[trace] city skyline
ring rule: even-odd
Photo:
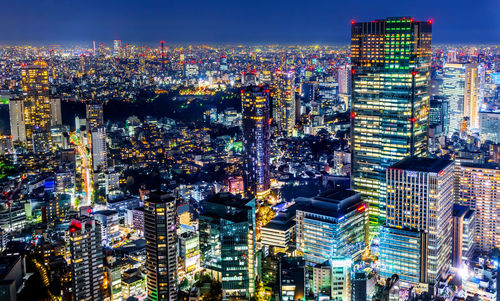
[[[500,38],[500,24],[495,21],[495,11],[500,10],[500,3],[496,1],[478,1],[472,6],[463,1],[445,1],[435,2],[427,0],[416,3],[401,3],[393,0],[376,3],[366,0],[350,3],[319,1],[312,5],[302,5],[298,2],[275,1],[267,3],[256,3],[257,9],[249,9],[244,3],[219,1],[207,3],[197,0],[187,3],[176,1],[165,3],[151,3],[124,1],[119,4],[90,1],[79,3],[60,3],[60,1],[36,1],[28,0],[23,3],[13,2],[6,3],[0,15],[7,26],[0,28],[1,43],[45,42],[62,43],[119,39],[132,42],[153,43],[161,39],[171,43],[213,43],[218,44],[249,43],[253,44],[274,42],[286,44],[303,43],[348,43],[350,20],[367,21],[390,16],[412,16],[419,20],[435,19],[436,25],[433,38],[435,43],[496,43]],[[10,14],[11,11],[21,11],[24,17],[20,19],[17,14]]]

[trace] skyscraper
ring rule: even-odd
[[[464,99],[464,116],[469,117],[470,129],[479,129],[479,111],[481,103],[480,96],[480,91],[479,87],[480,83],[480,77],[479,73],[480,69],[476,63],[466,64],[465,84]]]
[[[290,210],[296,210],[296,240],[297,250],[302,253],[306,262],[316,264],[321,264],[327,261],[329,262],[335,258],[342,257],[353,261],[359,258],[366,245],[366,240],[367,236],[366,229],[367,222],[366,205],[361,201],[360,194],[350,190],[338,190],[326,192],[313,198],[296,198],[296,203]]]
[[[246,195],[252,195],[258,198],[263,198],[267,196],[270,190],[270,152],[270,126],[269,91],[266,87],[256,86],[249,86],[242,90],[243,120],[243,146],[245,159],[244,160],[244,187]]]
[[[446,63],[443,69],[443,83],[440,90],[440,94],[446,97],[449,103],[450,117],[450,121],[449,129],[451,134],[460,130],[460,123],[464,117],[469,117],[469,127],[475,129],[479,129],[479,110],[481,103],[480,97],[481,93],[480,88],[480,69],[476,63],[465,64],[453,63]]]
[[[145,201],[144,212],[144,235],[146,242],[146,263],[145,263],[147,278],[147,301],[160,300],[177,301],[177,255],[176,232],[176,199],[169,194],[159,191],[154,191],[149,194],[149,199]]]
[[[351,134],[352,156],[352,169],[351,176],[352,186],[369,204],[370,222],[374,225],[381,225],[385,219],[385,168],[407,156],[425,156],[428,151],[428,131],[431,41],[432,22],[418,22],[409,17],[395,17],[384,20],[377,20],[370,22],[352,23],[351,59],[352,63]]]
[[[247,300],[254,295],[257,262],[256,255],[256,240],[255,199],[242,199],[228,193],[220,193],[206,200],[205,212],[200,215],[200,249],[202,253],[202,260],[204,268],[215,274],[219,274],[222,280],[223,300]]]
[[[402,287],[416,286],[420,283],[432,284],[437,282],[441,276],[444,276],[451,264],[452,240],[452,208],[454,200],[454,164],[451,160],[412,157],[408,157],[396,163],[387,169],[387,209],[386,224],[382,227],[381,234],[380,256],[381,276],[387,278],[395,274],[399,275]]]
[[[95,301],[102,300],[103,296],[101,288],[104,279],[103,260],[103,254],[101,244],[101,226],[98,221],[88,218],[83,217],[81,218],[72,220],[67,233],[68,244],[70,257],[69,262],[71,269],[71,276],[73,300],[91,300]]]
[[[49,150],[51,145],[51,138],[50,131],[52,110],[51,109],[51,101],[49,98],[49,87],[47,63],[41,60],[37,60],[31,66],[24,66],[21,70],[21,83],[23,94],[23,101],[24,117],[27,147],[34,152],[43,152]]]
[[[476,246],[479,251],[484,252],[489,252],[495,247],[500,249],[500,221],[499,217],[500,209],[500,165],[496,164],[484,164],[462,163],[457,167],[456,176],[456,185],[457,189],[456,198],[457,203],[468,207],[476,212]]]
[[[99,171],[107,168],[107,157],[106,134],[106,130],[104,126],[100,126],[92,129],[90,133],[92,142],[91,146],[92,154],[92,166],[94,171]]]
[[[14,141],[18,141],[26,144],[26,131],[24,117],[24,99],[10,99],[9,104],[10,128],[12,139]]]
[[[104,125],[103,110],[103,104],[99,102],[95,101],[92,101],[86,104],[86,117],[87,127],[88,131],[92,131],[95,128]]]
[[[280,71],[276,73],[276,87],[273,99],[273,117],[275,120],[279,131],[290,137],[295,126],[296,114],[295,85],[295,76],[293,72],[282,72]]]
[[[113,56],[118,57],[120,56],[121,49],[122,45],[122,41],[120,40],[114,40],[113,43]]]

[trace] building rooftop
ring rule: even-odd
[[[4,280],[8,273],[13,269],[17,262],[21,260],[21,256],[19,255],[13,255],[9,256],[0,256],[0,280]]]
[[[389,167],[391,169],[397,169],[414,171],[423,172],[430,172],[437,173],[444,169],[453,163],[453,161],[441,158],[434,158],[412,157],[408,157],[396,163]]]
[[[157,190],[150,192],[149,197],[146,201],[152,203],[162,203],[174,201],[176,200],[174,196],[170,193],[165,192]]]

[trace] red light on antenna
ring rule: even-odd
[[[351,25],[355,24],[356,23],[354,19],[351,20]]]

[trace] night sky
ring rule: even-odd
[[[167,43],[257,44],[262,43],[305,44],[309,43],[330,44],[348,44],[350,34],[350,20],[366,21],[389,16],[412,16],[419,20],[434,19],[434,43],[500,43],[500,0],[345,0],[255,0],[251,1],[225,0],[100,0],[3,0],[0,10],[0,43],[63,43],[82,42],[90,44],[92,40],[108,42],[114,39],[135,43],[154,43],[164,39]]]

